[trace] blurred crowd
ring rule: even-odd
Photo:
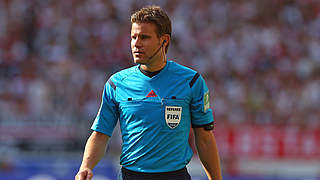
[[[203,75],[211,92],[211,105],[214,109],[217,125],[262,124],[289,125],[293,124],[305,127],[320,127],[320,4],[318,0],[305,0],[301,1],[281,0],[254,1],[246,0],[187,0],[183,1],[175,0],[150,1],[136,0],[68,0],[64,1],[46,0],[0,0],[0,128],[25,127],[67,127],[74,130],[74,135],[79,141],[83,141],[94,119],[100,104],[101,93],[105,82],[112,73],[133,65],[130,50],[130,14],[145,5],[156,3],[167,11],[172,20],[173,32],[168,54],[168,59],[193,68]]]

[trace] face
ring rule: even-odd
[[[146,65],[150,64],[151,63],[157,59],[161,53],[159,53],[151,59],[149,59],[157,50],[160,46],[160,40],[157,35],[156,32],[156,25],[149,23],[134,23],[132,24],[131,33],[131,49],[133,57],[135,63]]]

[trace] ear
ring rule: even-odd
[[[165,47],[168,43],[169,43],[171,38],[169,34],[165,34],[161,36],[160,39],[161,45],[163,42]]]

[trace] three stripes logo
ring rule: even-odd
[[[157,97],[157,96],[153,90],[151,90],[146,97]]]

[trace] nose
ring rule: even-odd
[[[137,39],[132,39],[132,43],[133,47],[141,47],[142,46],[142,42],[140,38],[135,38]]]

